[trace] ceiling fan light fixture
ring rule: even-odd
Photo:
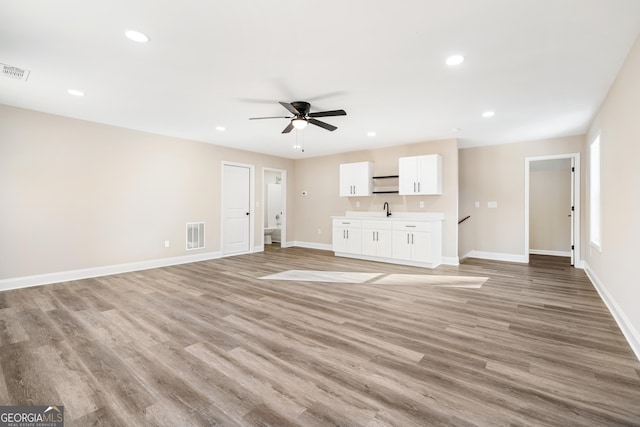
[[[297,119],[293,119],[292,122],[291,122],[294,127],[295,128],[299,130],[304,129],[307,125],[308,124],[307,120],[306,120],[302,118],[295,118]]]

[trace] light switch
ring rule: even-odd
[[[487,205],[488,208],[497,208],[497,202],[493,201],[495,202],[488,202]]]
[[[474,207],[476,208],[480,208],[480,203],[481,202],[477,201],[474,203]]]
[[[167,239],[164,243],[164,247],[166,248],[170,247],[170,241],[168,240]]]

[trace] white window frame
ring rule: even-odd
[[[602,193],[601,189],[602,175],[602,151],[601,136],[599,132],[598,134],[589,145],[589,215],[589,238],[591,246],[595,247],[598,251],[602,252]]]

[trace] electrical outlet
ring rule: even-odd
[[[424,201],[420,201],[419,203],[419,207],[422,208],[426,207],[425,206]]]
[[[474,206],[476,208],[480,208],[480,203],[479,201],[475,201]]]
[[[498,207],[497,202],[488,202],[487,205],[488,208],[496,208]]]
[[[359,208],[360,206],[360,201],[356,201],[356,208]]]
[[[322,229],[320,228],[317,229],[317,234],[320,235],[322,234]]]
[[[164,243],[164,247],[166,248],[170,247],[170,242],[169,240],[165,240]]]

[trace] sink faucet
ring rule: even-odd
[[[384,202],[383,209],[386,210],[386,216],[388,217],[392,215],[390,211],[389,210],[389,204],[388,202]]]

